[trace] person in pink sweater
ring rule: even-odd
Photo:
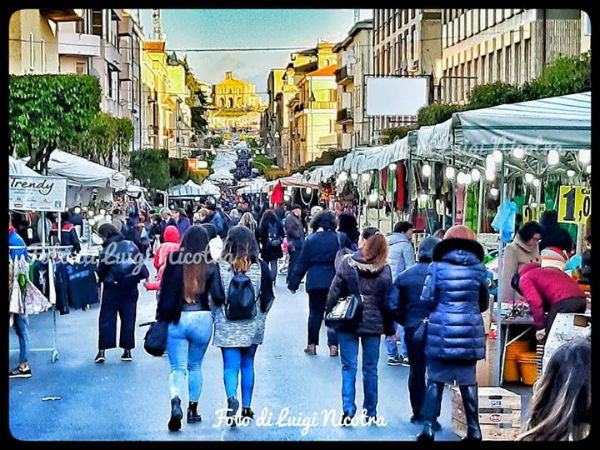
[[[519,270],[520,277],[519,282],[519,289],[530,306],[537,330],[536,337],[541,341],[549,332],[557,313],[584,313],[586,309],[586,300],[583,292],[577,282],[564,272],[567,258],[563,251],[555,247],[548,247],[541,252],[541,266],[534,262],[523,265]],[[548,311],[548,318],[544,317]]]
[[[166,265],[169,254],[180,249],[180,234],[178,228],[172,224],[166,227],[164,235],[164,242],[159,247],[154,258],[154,266],[158,271],[156,280],[144,284],[147,290],[158,290],[160,286],[160,282],[162,278],[162,274]]]

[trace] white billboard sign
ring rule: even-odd
[[[66,201],[67,179],[60,177],[9,175],[9,209],[33,211],[66,211]]]
[[[429,77],[366,77],[366,114],[369,116],[416,116],[419,109],[428,105],[429,91]]]

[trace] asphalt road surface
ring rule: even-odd
[[[255,385],[252,407],[258,420],[248,426],[226,427],[218,418],[218,410],[226,407],[220,350],[210,344],[203,363],[203,387],[198,409],[203,418],[203,423],[188,425],[184,421],[180,432],[169,432],[167,427],[170,411],[168,384],[169,366],[167,357],[153,357],[145,353],[142,340],[147,328],[136,328],[136,343],[132,362],[120,361],[121,349],[108,350],[104,364],[96,364],[98,305],[57,317],[59,360],[52,364],[49,352],[32,352],[30,362],[33,375],[30,379],[14,379],[9,381],[9,424],[12,435],[19,440],[355,440],[414,440],[421,427],[408,422],[411,414],[407,386],[408,368],[387,366],[387,355],[382,338],[379,372],[378,418],[386,421],[378,426],[339,427],[331,424],[339,421],[341,414],[341,376],[340,359],[329,357],[324,326],[316,356],[305,356],[308,299],[303,287],[294,296],[284,287],[284,277],[279,276],[276,289],[277,299],[267,319],[264,344],[257,351],[255,366]],[[30,318],[31,347],[47,347],[52,338],[52,314],[48,312]],[[446,387],[440,420],[443,428],[436,436],[436,440],[457,440],[451,429],[451,408],[450,393]],[[155,311],[155,294],[141,287],[137,323],[153,320]],[[362,380],[359,365],[356,405],[362,406]],[[17,335],[10,331],[10,348],[18,348]],[[10,368],[17,364],[18,352],[10,352]],[[528,389],[520,389],[523,393],[523,409],[528,401]],[[187,392],[182,400],[184,412],[188,401]]]

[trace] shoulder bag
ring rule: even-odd
[[[360,317],[362,312],[362,303],[363,299],[360,290],[360,286],[358,269],[354,268],[353,271],[357,286],[357,293],[344,297],[339,299],[337,303],[327,315],[325,319],[328,326],[340,324],[356,323],[356,322],[360,321]]]
[[[141,326],[150,325],[150,326],[144,338],[144,350],[149,354],[153,356],[161,356],[165,353],[167,344],[168,324],[169,323],[162,320],[158,320],[153,322],[139,325]]]

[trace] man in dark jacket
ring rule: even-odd
[[[67,246],[72,246],[75,253],[80,252],[81,250],[80,242],[73,224],[68,221],[69,213],[63,212],[61,215],[61,241],[62,245]]]
[[[160,233],[159,239],[161,244],[164,243],[164,234],[166,227],[170,225],[177,226],[176,222],[171,215],[171,210],[167,207],[163,207],[160,211],[161,220],[159,229]]]
[[[398,275],[394,282],[397,303],[395,311],[395,319],[400,325],[404,326],[406,343],[410,367],[408,385],[413,413],[410,423],[423,423],[422,409],[425,397],[426,381],[425,375],[426,371],[425,356],[423,346],[414,340],[414,335],[418,327],[424,318],[428,316],[428,310],[420,300],[423,287],[433,255],[434,248],[442,240],[434,237],[429,237],[420,242],[418,254],[418,262]],[[437,419],[432,426],[436,432],[441,427]]]
[[[287,277],[286,282],[289,282],[290,276],[298,259],[304,243],[304,227],[301,219],[302,209],[299,205],[294,204],[290,212],[287,216],[285,227],[288,245],[289,261]]]
[[[335,274],[335,269],[334,265],[337,252],[340,247],[336,230],[336,221],[333,213],[325,211],[315,216],[311,224],[313,233],[307,237],[288,282],[288,287],[293,293],[298,289],[300,282],[306,274],[306,291],[309,297],[308,342],[305,353],[316,356],[316,347],[319,342],[319,331],[323,320],[328,292]],[[334,330],[328,329],[328,344],[331,356],[336,356],[338,352],[338,341]]]

